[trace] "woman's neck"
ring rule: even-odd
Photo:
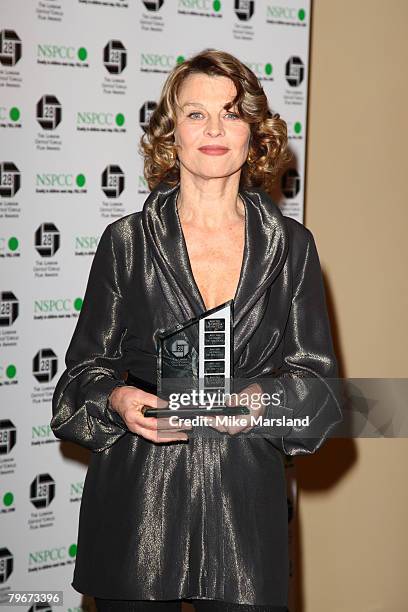
[[[194,227],[211,230],[215,230],[245,219],[245,207],[238,194],[239,186],[239,176],[234,176],[214,179],[181,178],[180,183],[180,188],[177,200],[177,208],[180,221]]]

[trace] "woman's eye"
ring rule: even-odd
[[[202,113],[198,111],[194,111],[196,112],[192,112],[188,115],[189,119],[191,117],[195,118],[194,116],[198,115],[202,115]],[[234,117],[234,119],[239,119],[239,115],[237,113],[229,112],[225,114],[227,115],[225,116],[230,115]]]

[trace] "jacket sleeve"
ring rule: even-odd
[[[111,225],[108,225],[102,234],[93,260],[79,317],[65,357],[66,368],[57,383],[52,400],[52,417],[50,425],[56,437],[61,439],[75,442],[93,451],[100,452],[108,448],[129,431],[125,423],[117,412],[110,408],[108,401],[109,396],[115,387],[126,385],[120,374],[125,371],[125,360],[124,341],[127,333],[126,322],[126,311],[120,279],[121,262],[113,242]]]
[[[257,381],[268,394],[279,393],[280,401],[279,406],[267,405],[265,418],[294,418],[303,419],[303,423],[285,427],[261,426],[265,437],[286,455],[310,454],[315,452],[322,444],[334,427],[342,421],[340,382],[338,378],[338,365],[334,351],[319,257],[313,235],[306,227],[302,226],[303,231],[298,234],[298,244],[294,247],[292,303],[283,339],[283,362],[281,367],[276,370],[267,378],[262,378]]]

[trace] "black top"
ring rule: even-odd
[[[290,416],[312,414],[309,429],[279,429],[258,426],[246,434],[230,435],[211,430],[211,437],[194,427],[187,442],[153,443],[129,431],[119,414],[109,408],[107,398],[114,387],[125,384],[122,373],[129,371],[138,385],[152,391],[156,382],[156,335],[205,312],[205,307],[192,272],[176,206],[179,188],[161,184],[148,197],[142,210],[113,222],[104,229],[93,261],[80,315],[66,355],[66,368],[55,388],[51,426],[57,438],[73,441],[93,451],[84,486],[80,512],[77,555],[72,587],[82,593],[102,598],[145,599],[210,598],[245,604],[287,606],[288,574],[287,507],[283,455],[315,453],[341,416],[340,406],[329,380],[337,377],[337,362],[334,354],[319,260],[312,233],[296,220],[284,216],[264,191],[257,189],[239,190],[246,208],[246,229],[243,265],[234,304],[234,373],[239,379],[257,380],[265,389],[278,382],[283,401],[272,413]],[[308,386],[310,379],[316,384],[312,394]]]

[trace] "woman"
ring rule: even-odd
[[[287,507],[283,454],[313,453],[320,446],[330,430],[341,418],[336,396],[327,380],[337,374],[319,262],[312,234],[302,224],[284,216],[266,193],[286,152],[286,123],[268,109],[267,99],[255,75],[236,58],[225,52],[206,50],[178,66],[169,75],[142,143],[146,177],[151,191],[141,212],[132,213],[108,225],[101,237],[92,266],[80,316],[66,356],[66,369],[55,388],[51,426],[57,437],[76,442],[92,450],[81,503],[77,557],[72,587],[96,598],[98,610],[180,610],[181,600],[194,601],[197,610],[286,610],[288,582]],[[239,426],[223,427],[213,421],[204,436],[186,425],[172,426],[169,420],[143,416],[142,406],[160,407],[168,404],[155,393],[157,335],[230,299],[234,300],[234,375],[247,385],[240,392],[249,395],[250,413]],[[272,390],[278,383],[282,404],[261,408],[261,415],[307,415],[312,406],[310,428],[277,428],[251,424],[253,397],[262,390]]]

